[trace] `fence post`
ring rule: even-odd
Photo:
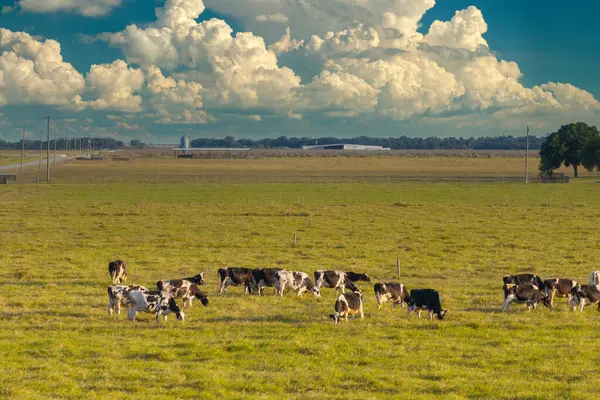
[[[399,280],[401,276],[401,270],[400,261],[398,257],[397,259],[397,270]]]
[[[295,247],[297,242],[297,235],[298,234],[294,233],[293,241],[292,245],[294,246],[292,247]]]

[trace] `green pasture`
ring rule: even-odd
[[[592,399],[600,389],[600,314],[593,305],[580,314],[569,311],[563,299],[556,300],[556,308],[526,312],[524,306],[513,305],[510,313],[500,313],[502,301],[501,281],[503,274],[532,271],[544,277],[568,277],[586,283],[592,270],[600,269],[600,184],[592,176],[567,185],[467,184],[248,184],[136,183],[32,185],[8,185],[0,190],[0,398],[19,399],[189,399],[310,399],[431,399]],[[365,295],[365,319],[334,325],[328,320],[336,295],[326,288],[320,300],[307,293],[300,299],[290,292],[282,299],[271,296],[243,296],[243,289],[231,287],[228,296],[217,296],[217,269],[224,266],[281,267],[308,272],[328,268],[366,272],[377,281],[397,281],[396,258],[401,261],[401,281],[410,288],[437,288],[448,311],[446,321],[408,318],[405,310],[388,305],[378,312],[370,283],[359,284]],[[108,262],[119,257],[128,263],[129,282],[152,287],[158,279],[182,277],[205,271],[210,304],[205,309],[196,301],[182,324],[173,318],[157,324],[152,315],[144,314],[132,324],[123,312],[118,320],[107,317]]]

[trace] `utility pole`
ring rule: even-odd
[[[529,134],[530,130],[528,126],[527,127],[526,146],[526,154],[525,173],[525,183],[528,184],[529,182],[528,176],[529,172],[528,173],[529,155]]]
[[[47,171],[47,182],[49,185],[50,181],[50,116],[48,116],[47,118],[46,116],[47,122]]]
[[[41,170],[42,163],[43,145],[43,133],[40,129],[40,153],[38,170]]]
[[[56,166],[56,162],[57,142],[57,138],[56,127],[54,127],[54,166]]]
[[[22,136],[22,148],[21,157],[20,170],[20,174],[22,174],[23,170],[24,149],[25,145],[25,129],[23,129]]]

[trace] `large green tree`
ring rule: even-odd
[[[587,170],[591,172],[595,169],[600,171],[600,136],[596,136],[588,140],[583,149],[582,154],[582,164]]]
[[[578,177],[578,169],[582,162],[583,149],[588,141],[593,138],[600,136],[598,129],[594,126],[590,126],[582,122],[578,122],[562,126],[557,132],[550,134],[542,144],[540,152],[541,160],[539,169],[544,172],[550,172],[559,168],[563,164],[568,167],[572,167],[574,171],[574,176]]]

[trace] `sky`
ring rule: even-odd
[[[581,121],[600,126],[599,33],[593,21],[600,11],[600,1],[574,0],[568,4],[551,0],[195,0],[0,0],[0,140],[17,140],[25,128],[29,138],[37,138],[45,128],[44,117],[51,116],[53,129],[60,135],[110,137],[126,141],[137,139],[150,143],[177,143],[180,135],[221,138],[227,136],[257,138],[287,136],[315,137],[392,136],[523,136],[528,125],[536,135],[545,135],[570,122]]]

